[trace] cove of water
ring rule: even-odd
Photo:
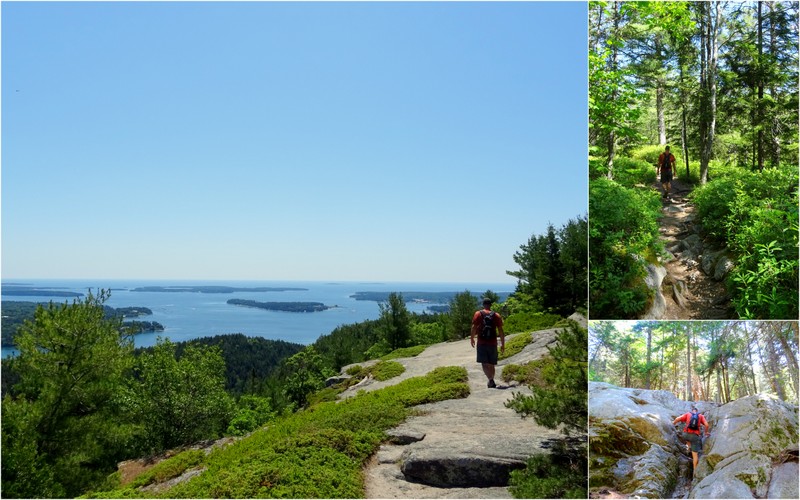
[[[293,342],[307,345],[340,326],[378,318],[380,314],[378,303],[373,301],[358,301],[349,296],[357,292],[374,291],[385,292],[461,292],[468,290],[479,298],[487,289],[499,294],[513,292],[515,286],[507,283],[428,283],[394,282],[370,283],[350,282],[247,281],[157,281],[121,280],[14,280],[13,284],[25,284],[35,288],[82,293],[86,295],[89,290],[96,294],[99,289],[111,289],[111,295],[106,304],[111,307],[148,307],[154,314],[134,319],[159,322],[166,328],[163,332],[138,334],[134,338],[135,347],[154,346],[159,336],[178,342],[224,334],[241,333],[249,336]],[[320,302],[333,308],[321,312],[305,313],[272,311],[226,304],[232,298],[269,302]],[[304,290],[258,292],[243,291],[225,293],[133,291],[145,286],[224,286],[242,288],[270,287],[275,288],[300,288]],[[36,296],[2,296],[2,302],[15,301],[71,303],[76,299],[60,297]],[[412,312],[425,312],[432,303],[407,302],[407,309]],[[2,357],[15,354],[14,348],[2,347]],[[10,280],[2,285],[11,285]]]

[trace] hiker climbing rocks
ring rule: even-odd
[[[702,450],[703,443],[701,431],[701,426],[704,428],[706,437],[710,435],[710,427],[705,417],[698,412],[697,408],[693,406],[690,412],[678,417],[674,420],[673,425],[683,421],[685,425],[680,438],[687,443],[687,447],[690,447],[693,460],[693,470],[696,470],[698,463],[698,455]]]
[[[482,363],[483,370],[488,379],[488,387],[493,388],[497,386],[494,380],[495,370],[495,366],[498,360],[497,337],[499,332],[501,345],[501,349],[504,353],[505,337],[503,327],[503,320],[500,314],[491,310],[492,304],[492,299],[485,298],[483,301],[483,309],[476,311],[473,317],[470,339],[471,346],[476,348],[476,335],[477,337],[477,362]]]
[[[665,151],[661,153],[658,159],[657,170],[657,177],[660,173],[660,181],[664,190],[663,197],[668,200],[674,171],[675,157],[670,152],[670,146],[666,146]]]

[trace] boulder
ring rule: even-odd
[[[722,250],[714,251],[710,251],[704,254],[701,259],[701,267],[704,273],[709,276],[714,276],[715,269],[719,260],[724,256],[726,250]]]
[[[734,266],[733,261],[726,255],[722,255],[718,260],[714,268],[714,274],[713,276],[716,281],[721,281],[725,279]]]
[[[653,290],[655,294],[653,299],[653,303],[641,319],[661,319],[666,310],[666,300],[661,291],[661,284],[667,273],[666,269],[662,266],[651,264],[646,265],[647,274],[644,279],[645,283],[649,289]]]
[[[757,395],[740,399],[711,410],[707,415],[712,427],[712,434],[706,443],[705,459],[698,467],[696,475],[700,481],[692,491],[690,498],[770,498],[770,491],[781,496],[788,492],[794,492],[789,498],[797,498],[798,486],[798,466],[796,455],[785,453],[798,445],[798,408],[769,395]],[[794,457],[791,462],[775,464],[778,458],[785,456]],[[750,496],[743,496],[745,486]],[[787,469],[794,470],[793,474],[787,473]]]
[[[651,498],[671,498],[689,456],[671,421],[690,409],[691,403],[681,401],[669,392],[621,388],[608,384],[589,382],[589,399],[590,487],[615,490],[624,495]],[[711,436],[706,439],[688,498],[798,498],[798,408],[769,395],[758,395],[744,398],[722,405],[706,402],[696,402],[697,407],[707,418],[711,427]]]

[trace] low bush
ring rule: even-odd
[[[550,328],[563,318],[559,315],[549,313],[525,311],[511,314],[504,320],[503,329],[507,333],[530,332]]]
[[[328,402],[315,405],[306,410],[277,419],[269,426],[225,448],[221,448],[202,458],[201,465],[207,470],[197,476],[160,493],[141,491],[132,486],[109,492],[97,493],[95,497],[131,498],[136,497],[201,498],[355,498],[364,496],[362,468],[369,457],[375,452],[385,436],[385,431],[398,425],[413,412],[410,406],[455,397],[466,397],[469,393],[466,369],[459,367],[438,368],[424,377],[414,377],[387,388],[359,395],[338,403]],[[139,485],[151,479],[137,477],[135,484]],[[188,467],[181,465],[176,470]]]
[[[413,357],[417,356],[425,350],[430,345],[418,345],[410,347],[402,348],[397,349],[386,355],[381,357],[380,359],[386,361],[400,358]]]
[[[737,313],[741,318],[774,319],[797,318],[798,263],[797,258],[798,233],[797,167],[782,167],[761,172],[749,172],[740,169],[726,172],[718,179],[695,190],[693,199],[705,231],[735,254],[737,262],[729,277],[728,284]]]
[[[505,348],[503,352],[498,353],[498,359],[500,360],[508,358],[522,351],[524,347],[532,342],[532,334],[530,332],[519,334],[510,339],[505,342]]]
[[[590,309],[592,317],[597,319],[608,318],[620,319],[637,317],[645,310],[652,294],[643,281],[647,261],[654,261],[659,253],[663,252],[663,244],[659,241],[658,220],[661,214],[661,205],[657,192],[650,189],[631,189],[606,179],[598,179],[590,182],[589,210],[592,215],[589,222]]]

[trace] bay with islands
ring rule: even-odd
[[[442,312],[455,294],[468,290],[478,298],[490,289],[505,299],[515,288],[515,284],[507,283],[363,282],[263,281],[181,281],[101,280],[9,280],[2,283],[2,310],[7,309],[11,302],[66,303],[84,299],[90,291],[95,294],[102,288],[112,293],[104,305],[125,311],[126,319],[153,325],[153,329],[136,334],[134,340],[135,347],[151,347],[161,337],[180,342],[202,337],[239,333],[249,336],[306,344],[312,343],[342,325],[377,319],[380,315],[379,305],[393,292],[402,293],[409,311],[416,313]],[[12,346],[2,345],[2,357],[15,354]]]

